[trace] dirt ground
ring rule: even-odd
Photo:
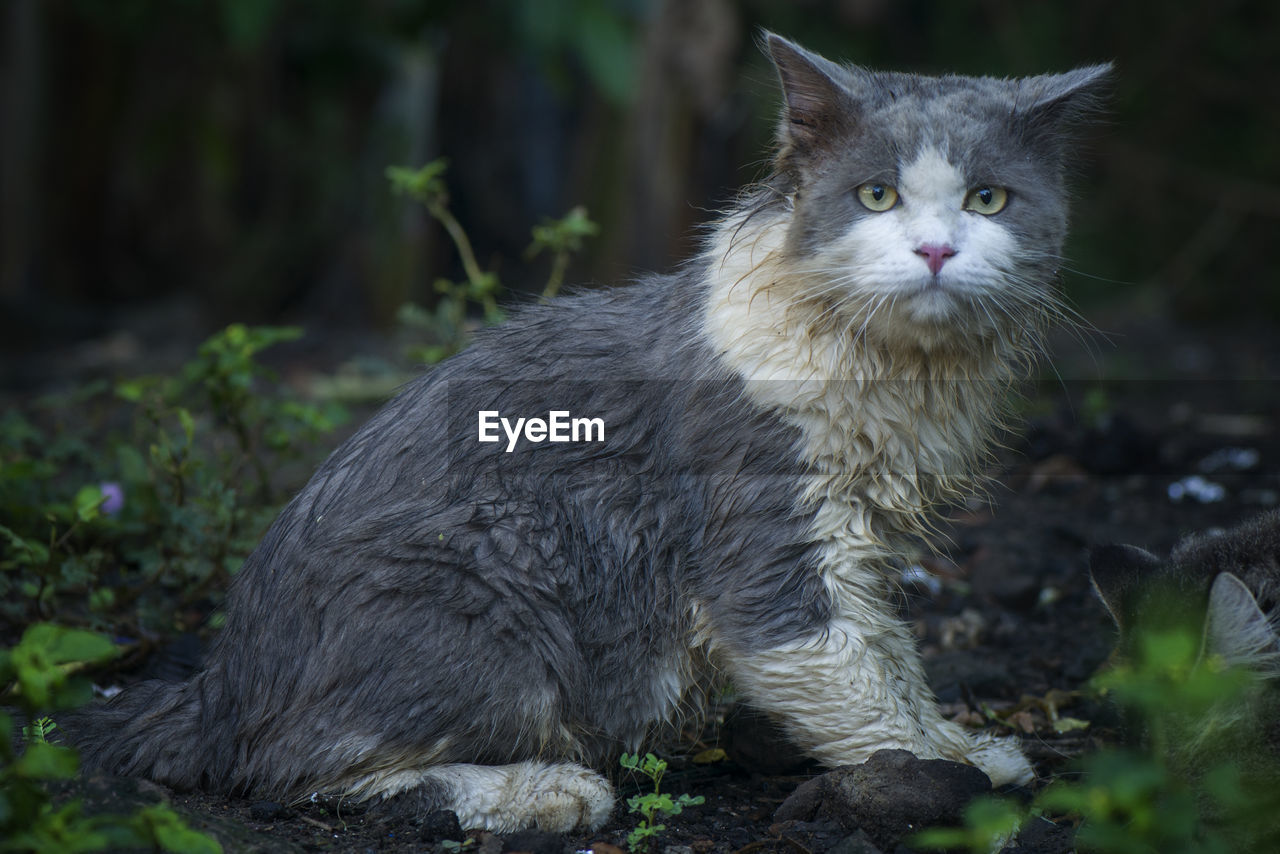
[[[1109,654],[1113,631],[1088,585],[1087,552],[1094,543],[1129,542],[1163,553],[1187,532],[1228,525],[1280,502],[1280,399],[1270,381],[1280,366],[1279,349],[1268,335],[1187,335],[1170,327],[1134,326],[1105,347],[1101,356],[1064,357],[1057,378],[1033,389],[997,463],[990,504],[977,501],[953,512],[936,544],[938,555],[913,555],[904,582],[904,611],[916,628],[935,690],[948,716],[970,725],[991,727],[1018,737],[1040,776],[1035,788],[1071,770],[1074,757],[1118,738],[1112,714],[1082,689]],[[662,789],[704,797],[705,803],[666,821],[667,829],[651,848],[658,853],[861,851],[830,823],[776,823],[773,813],[795,788],[821,770],[795,762],[794,752],[747,722],[717,721],[658,747],[671,764]],[[462,835],[446,815],[406,817],[347,804],[309,803],[297,808],[225,796],[157,792],[143,784],[141,797],[165,796],[232,851],[615,851],[638,820],[626,812],[625,799],[641,790],[636,780],[618,775],[619,805],[601,831],[577,837]],[[1061,835],[1023,844],[1022,851],[1062,851]],[[1070,728],[1054,725],[1054,717],[1088,723]]]

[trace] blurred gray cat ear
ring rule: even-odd
[[[1132,594],[1141,588],[1152,573],[1159,569],[1162,561],[1157,556],[1136,546],[1116,544],[1097,547],[1090,551],[1090,576],[1093,587],[1115,623],[1122,629],[1125,625],[1125,617],[1129,609],[1126,605]]]
[[[856,106],[845,84],[849,74],[844,68],[773,33],[766,31],[761,35],[761,47],[771,59],[779,74],[783,96],[783,114],[778,134],[784,156],[791,147],[802,151],[809,149],[818,143],[829,139],[849,121]]]
[[[1210,592],[1202,654],[1219,655],[1227,664],[1258,670],[1275,670],[1280,664],[1280,641],[1270,620],[1260,607],[1248,587],[1235,574],[1223,572],[1214,579]]]
[[[1114,64],[1104,63],[1081,67],[1065,73],[1041,75],[1018,80],[1017,111],[1033,122],[1050,124],[1059,127],[1068,126],[1097,112],[1101,109],[1114,74]]]

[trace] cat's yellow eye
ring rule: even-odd
[[[988,185],[977,188],[971,191],[965,201],[965,209],[984,215],[989,216],[999,212],[1005,207],[1008,201],[1008,192],[1003,188]]]
[[[871,182],[860,185],[857,189],[857,196],[862,205],[873,212],[883,212],[893,208],[899,198],[896,189],[889,185],[876,182]]]

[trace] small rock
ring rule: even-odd
[[[663,850],[664,854],[695,854],[692,847],[685,845],[666,845]]]
[[[882,854],[882,852],[861,829],[843,839],[829,850],[829,854]]]
[[[835,820],[848,834],[860,830],[881,850],[891,850],[905,837],[930,826],[959,826],[963,809],[974,797],[991,792],[990,780],[981,771],[971,766],[945,760],[921,760],[905,750],[880,750],[862,765],[841,767],[804,783],[780,806],[774,817],[776,821]]]
[[[565,837],[561,834],[535,830],[525,830],[508,835],[504,838],[501,850],[502,854],[561,854],[565,845]]]
[[[458,841],[463,839],[464,834],[457,816],[453,810],[438,810],[429,813],[423,817],[421,822],[420,837],[421,841],[429,843],[445,840]]]
[[[252,803],[249,811],[251,819],[261,822],[269,822],[277,819],[286,811],[282,804],[276,802],[263,800]]]
[[[827,797],[826,792],[831,782],[828,778],[835,772],[828,773],[808,780],[798,786],[795,790],[776,810],[773,818],[776,823],[808,823],[818,818]]]

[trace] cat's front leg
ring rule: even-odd
[[[943,758],[968,762],[983,770],[995,785],[1029,782],[1035,775],[1014,740],[972,734],[942,717],[927,683],[914,642],[905,624],[883,614],[837,615],[828,624],[800,639],[728,656],[733,680],[753,704],[778,718],[796,744],[827,767],[864,762],[877,749],[904,748],[923,758]]]

